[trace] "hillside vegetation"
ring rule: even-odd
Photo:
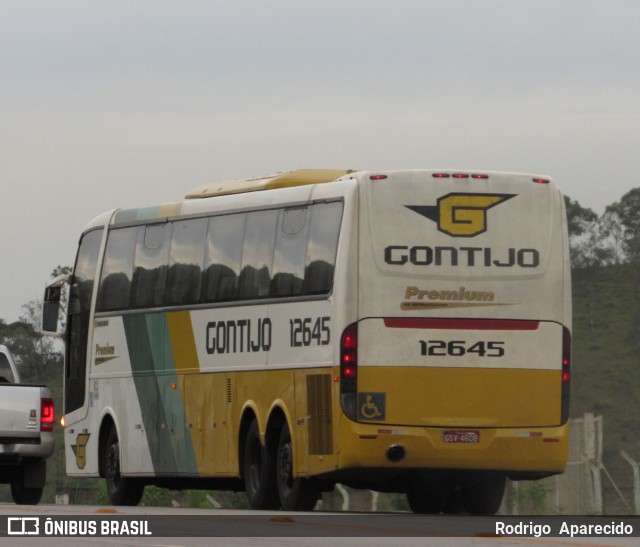
[[[574,418],[589,412],[603,416],[604,434],[604,464],[617,482],[629,483],[631,472],[629,465],[620,457],[620,451],[624,450],[634,458],[640,460],[640,300],[639,295],[640,277],[637,267],[631,264],[621,264],[577,270],[573,276],[573,368],[571,413]]]

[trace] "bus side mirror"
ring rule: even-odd
[[[62,335],[58,331],[58,321],[63,285],[69,282],[70,276],[64,275],[57,277],[48,284],[45,289],[42,313],[42,334],[49,336],[59,337]]]

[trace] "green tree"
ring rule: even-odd
[[[581,236],[589,229],[592,224],[597,223],[598,219],[598,215],[593,210],[582,207],[577,200],[572,200],[569,196],[564,196],[565,201],[567,216],[568,229],[570,237]]]
[[[632,263],[640,266],[640,188],[635,188],[628,192],[617,202],[615,202],[606,208],[605,214],[609,213],[610,215],[618,220],[620,226],[619,231],[621,232],[622,246],[626,255],[627,260]]]
[[[602,231],[602,235],[609,243],[611,250],[612,264],[619,264],[623,263],[625,259],[624,240],[624,229],[621,223],[621,219],[616,209],[610,206],[606,209],[600,220]]]
[[[27,321],[18,321],[7,325],[3,320],[0,320],[0,341],[9,348],[14,357],[23,382],[41,383],[52,375],[52,369],[59,371],[59,366],[62,361],[62,354],[55,352],[42,354],[41,343],[42,335]]]
[[[593,210],[581,206],[578,202],[565,195],[570,248],[571,264],[574,269],[582,269],[600,266],[613,262],[614,253],[612,248],[608,243],[603,230],[603,226],[599,217]]]

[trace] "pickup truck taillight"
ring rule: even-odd
[[[41,431],[53,431],[55,415],[54,414],[54,404],[52,398],[41,398]]]

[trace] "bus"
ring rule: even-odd
[[[43,332],[56,334],[61,292],[69,290],[65,324],[64,435],[67,475],[104,478],[113,505],[138,505],[146,484],[175,489],[199,488],[244,490],[252,509],[312,510],[322,493],[340,485],[406,494],[412,512],[490,514],[499,510],[507,480],[535,480],[563,472],[567,461],[571,364],[571,293],[567,227],[563,196],[551,178],[539,175],[467,170],[397,170],[381,171],[297,170],[254,179],[215,182],[192,190],[181,202],[106,212],[83,229],[72,275],[51,280],[44,293]]]

